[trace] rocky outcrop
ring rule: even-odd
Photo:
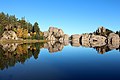
[[[77,47],[79,47],[81,45],[80,42],[81,35],[77,34],[73,34],[75,35],[71,35],[71,45]]]
[[[82,39],[81,40],[82,46],[89,47],[90,47],[90,39],[91,35],[90,35],[86,33],[87,34],[82,34]]]
[[[2,34],[3,38],[2,36],[1,40],[18,40],[18,38],[15,32],[11,30],[12,31],[4,31],[4,33]]]
[[[82,35],[79,34],[71,35],[70,39],[71,37],[71,45],[75,47],[83,46],[84,47],[89,47],[94,48],[101,54],[102,54],[111,50],[115,49],[119,50],[117,49],[120,49],[120,39],[119,35],[120,37],[119,33],[115,33],[112,31],[103,27],[99,27],[97,31],[96,29],[96,32],[92,33],[88,34],[90,33],[80,34]]]
[[[99,27],[97,31],[98,33],[102,33],[106,32],[106,27],[105,29],[102,25],[101,27]]]
[[[119,33],[114,33],[113,31],[106,29],[103,27],[98,28],[98,30],[96,32],[92,33],[77,34],[71,35],[71,37],[68,36],[70,35],[64,34],[64,33],[62,29],[59,29],[55,27],[50,27],[49,30],[44,32],[44,35],[45,39],[49,41],[50,42],[45,43],[43,47],[43,48],[47,48],[48,49],[50,53],[55,52],[61,51],[65,45],[66,46],[69,45],[70,42],[71,46],[77,47],[81,46],[86,47],[95,48],[99,53],[103,54],[105,52],[109,51],[113,49],[118,49],[120,48],[119,44],[120,46],[120,42]],[[2,36],[4,36],[0,39],[3,40],[18,40],[16,33],[13,31],[5,31]],[[12,46],[14,45],[5,45],[3,46],[4,50],[14,51],[15,49],[16,48]],[[11,50],[10,48],[11,46]]]
[[[72,40],[71,44],[72,43],[71,45],[77,47],[81,46],[79,45],[86,47],[91,47],[102,46],[106,44],[105,40],[106,42],[106,37],[92,34],[86,34],[78,35],[80,34],[76,34],[71,36],[71,42]]]
[[[108,45],[110,49],[115,49],[119,47],[119,40],[120,38],[118,37],[120,36],[114,33],[110,33],[108,37]]]
[[[49,30],[44,32],[44,36],[46,40],[55,41],[59,41],[61,43],[66,43],[66,41],[69,41],[69,35],[65,34],[64,33],[62,29],[59,29],[55,27],[50,27]]]
[[[58,41],[62,42],[60,43],[65,43],[67,41],[68,43],[69,39],[69,35],[65,34],[61,37],[60,37]]]
[[[93,35],[95,34],[91,35],[90,39],[90,43],[91,47],[103,46],[107,44],[106,43],[107,38],[103,36],[97,35]]]

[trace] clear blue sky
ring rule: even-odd
[[[48,30],[49,26],[55,26],[63,29],[65,33],[70,34],[72,34],[79,33],[79,34],[87,32],[92,32],[98,28],[100,26],[106,26],[104,27],[114,30],[112,31],[120,30],[120,0],[0,0],[0,12],[4,12],[9,14],[12,15],[16,14],[16,17],[20,18],[25,16],[26,20],[27,20],[33,24],[36,20],[38,22],[40,27],[42,31]]]

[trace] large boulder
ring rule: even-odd
[[[64,41],[68,41],[69,39],[69,35],[65,34],[63,36]]]
[[[55,36],[55,37],[59,37],[57,38],[62,37],[63,37],[64,33],[62,29],[58,29],[58,31]]]
[[[1,35],[4,36],[0,39],[3,40],[18,40],[18,38],[15,32],[13,31],[6,31]]]
[[[53,28],[53,34],[56,35],[58,33],[58,29],[57,28]]]
[[[95,47],[102,46],[106,45],[106,40],[107,38],[103,36],[97,35],[93,35],[95,34],[91,35],[90,40],[91,47]]]
[[[101,33],[106,32],[106,28],[105,28],[102,26],[98,28],[98,33]]]
[[[49,31],[48,29],[49,32],[53,32],[54,27],[49,27]]]
[[[56,41],[55,40],[57,39],[52,35],[50,40]]]
[[[53,40],[63,42],[65,40],[69,40],[69,37],[66,33],[65,35],[62,29],[59,29],[55,27],[49,27],[49,30],[44,32],[44,35],[43,35],[46,39],[47,40]]]
[[[69,35],[65,34],[64,35],[64,36],[59,38],[59,40],[58,41],[66,46],[67,45],[69,45]]]
[[[90,39],[90,36],[92,35],[86,34],[82,34],[81,38],[82,36],[81,43],[82,41],[82,46],[86,47],[90,47],[90,41],[89,43]]]
[[[46,39],[49,35],[49,32],[47,31],[46,30],[43,34],[43,35]]]
[[[115,49],[119,47],[119,40],[120,38],[118,37],[120,36],[114,33],[110,33],[108,37],[108,45],[110,49]]]
[[[62,36],[60,39],[59,37],[59,42],[63,43],[64,42],[64,38]]]
[[[78,41],[76,42],[80,42],[80,39],[81,35],[77,34],[73,34],[75,35],[71,35],[71,39],[73,42]]]

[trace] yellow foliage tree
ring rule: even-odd
[[[23,38],[28,38],[28,31],[29,30],[25,29],[23,31]]]
[[[17,31],[17,37],[22,38],[23,34],[23,28],[18,28]]]

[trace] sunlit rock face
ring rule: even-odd
[[[80,39],[81,35],[77,34],[73,34],[75,35],[71,35],[71,45],[75,47],[79,47],[81,44],[80,43]]]
[[[67,41],[69,41],[69,35],[65,34],[61,37],[60,37],[58,41],[61,41],[59,42],[63,43]]]
[[[110,33],[108,37],[108,45],[110,49],[115,49],[119,47],[119,35],[118,35],[114,33]]]
[[[86,47],[90,47],[90,41],[89,43],[90,39],[90,36],[92,35],[90,35],[86,33],[87,34],[82,34],[82,39],[81,40],[82,46]]]
[[[63,43],[64,41],[69,40],[69,35],[65,34],[64,33],[62,29],[59,29],[55,27],[50,27],[49,30],[44,32],[44,36],[46,39],[47,40],[60,41]]]
[[[44,44],[44,48],[47,48],[48,49],[50,53],[61,51],[65,45],[66,46],[69,45],[69,35],[65,34],[64,33],[62,29],[59,29],[55,27],[50,27],[49,30],[44,32],[44,37],[47,38],[45,39],[50,41]]]
[[[75,35],[71,35],[71,39],[74,43],[74,41],[79,41],[79,40],[81,36],[80,34],[73,34]]]
[[[3,40],[18,40],[18,38],[15,32],[13,31],[6,31],[1,35],[4,36],[0,39]]]
[[[106,40],[107,38],[103,36],[96,35],[92,34],[94,35],[91,35],[90,39],[90,43],[91,47],[103,46],[106,45]]]
[[[101,27],[99,27],[97,31],[98,33],[102,33],[106,32],[106,27],[105,29],[102,25]]]
[[[91,47],[102,46],[106,44],[106,37],[92,34],[84,34],[80,35],[78,34],[74,34],[76,35],[72,35],[71,38],[71,45],[77,47],[81,46],[79,45],[86,47]]]

